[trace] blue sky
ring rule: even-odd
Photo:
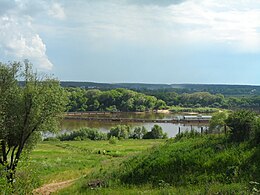
[[[260,84],[260,0],[142,0],[39,0],[35,1],[27,0],[0,0],[0,60],[4,62],[18,60],[28,59],[35,65],[38,70],[53,74],[61,80],[105,82],[111,83],[122,82],[165,83],[204,83],[227,84]]]

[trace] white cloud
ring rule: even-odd
[[[115,43],[127,43],[144,45],[148,46],[187,45],[198,47],[202,43],[211,45],[215,43],[238,52],[260,52],[260,1],[256,0],[250,0],[246,1],[242,0],[233,1],[219,0],[177,0],[175,1],[165,0],[161,2],[144,0],[140,1],[132,0],[75,0],[71,1],[63,0],[58,1],[50,0],[39,0],[35,1],[27,0],[0,0],[0,48],[2,52],[12,60],[14,58],[22,59],[27,58],[43,69],[51,69],[53,65],[48,58],[46,51],[46,46],[43,39],[40,35],[45,35],[44,38],[53,37],[71,38],[73,42],[74,37],[94,43],[90,46],[105,50]]]
[[[3,54],[2,58],[10,60],[20,60],[29,59],[37,67],[44,70],[52,70],[53,65],[48,58],[46,51],[46,46],[44,42],[37,31],[35,27],[35,23],[41,23],[43,18],[44,19],[50,20],[54,18],[61,20],[65,19],[66,16],[64,12],[63,8],[60,4],[53,2],[49,2],[41,0],[37,1],[22,0],[8,1],[4,0],[0,0],[0,7],[4,7],[7,9],[0,9],[0,49]]]
[[[260,51],[260,2],[256,0],[245,1],[241,0],[235,1],[213,0],[189,0],[171,4],[167,0],[167,6],[163,6],[153,3],[147,3],[146,5],[144,0],[142,4],[127,3],[127,1],[103,1],[79,1],[68,3],[64,3],[68,12],[68,26],[64,26],[63,33],[68,33],[72,35],[79,35],[91,40],[96,44],[99,40],[102,44],[104,40],[117,41],[127,41],[139,44],[191,44],[201,42],[219,43],[236,51],[251,52],[256,52]]]
[[[242,5],[242,7],[232,4],[228,3],[222,4],[222,2],[218,3],[208,3],[209,1],[204,0],[199,4],[194,1],[186,2],[178,6],[172,6],[171,10],[173,14],[172,21],[183,25],[187,27],[191,27],[188,31],[184,30],[181,30],[184,36],[189,35],[196,39],[200,41],[203,40],[221,42],[225,44],[231,44],[237,49],[241,51],[249,51],[251,52],[260,50],[260,34],[257,30],[260,26],[260,4],[254,8],[249,8],[245,5]]]
[[[64,13],[64,9],[60,4],[56,3],[54,3],[50,6],[49,11],[49,15],[53,16],[55,18],[60,19],[62,20],[66,18],[65,11]]]
[[[39,35],[33,30],[29,19],[21,18],[19,19],[14,16],[11,17],[5,16],[0,18],[0,44],[3,51],[5,55],[13,59],[9,60],[22,60],[27,58],[40,68],[50,70],[53,66],[46,55],[46,47]]]

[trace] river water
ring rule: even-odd
[[[179,124],[167,123],[150,123],[152,122],[145,123],[123,122],[115,121],[111,122],[105,121],[95,121],[68,119],[67,119],[62,122],[62,124],[61,128],[62,132],[66,132],[78,129],[82,127],[96,128],[97,129],[103,132],[108,132],[110,128],[120,124],[123,125],[128,125],[132,127],[133,128],[139,126],[144,126],[149,132],[155,124],[157,124],[163,128],[163,131],[167,133],[169,138],[170,137],[174,137],[178,132],[180,127],[180,132],[187,131],[193,129],[197,131],[201,131],[201,126],[204,130],[208,128],[208,124],[200,123]],[[177,116],[179,116],[188,115],[184,113],[170,114],[172,113],[115,113],[113,114],[91,114],[91,117],[100,117],[105,118],[103,117],[110,118],[108,117],[114,118],[118,117],[119,118],[127,118],[150,119],[172,119],[176,117]]]

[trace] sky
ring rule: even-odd
[[[114,83],[128,82],[133,83],[163,83],[167,84],[184,83],[223,84],[245,84],[260,85],[260,0],[254,0],[33,0],[0,0],[0,61],[6,63],[10,61],[22,61],[27,58],[39,72],[45,72],[54,76],[63,81],[84,81]]]

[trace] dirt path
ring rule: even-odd
[[[78,179],[72,179],[74,180],[69,180],[61,182],[47,184],[41,187],[34,190],[33,193],[35,195],[50,195],[52,193],[69,186],[73,184],[73,182],[77,180]]]

